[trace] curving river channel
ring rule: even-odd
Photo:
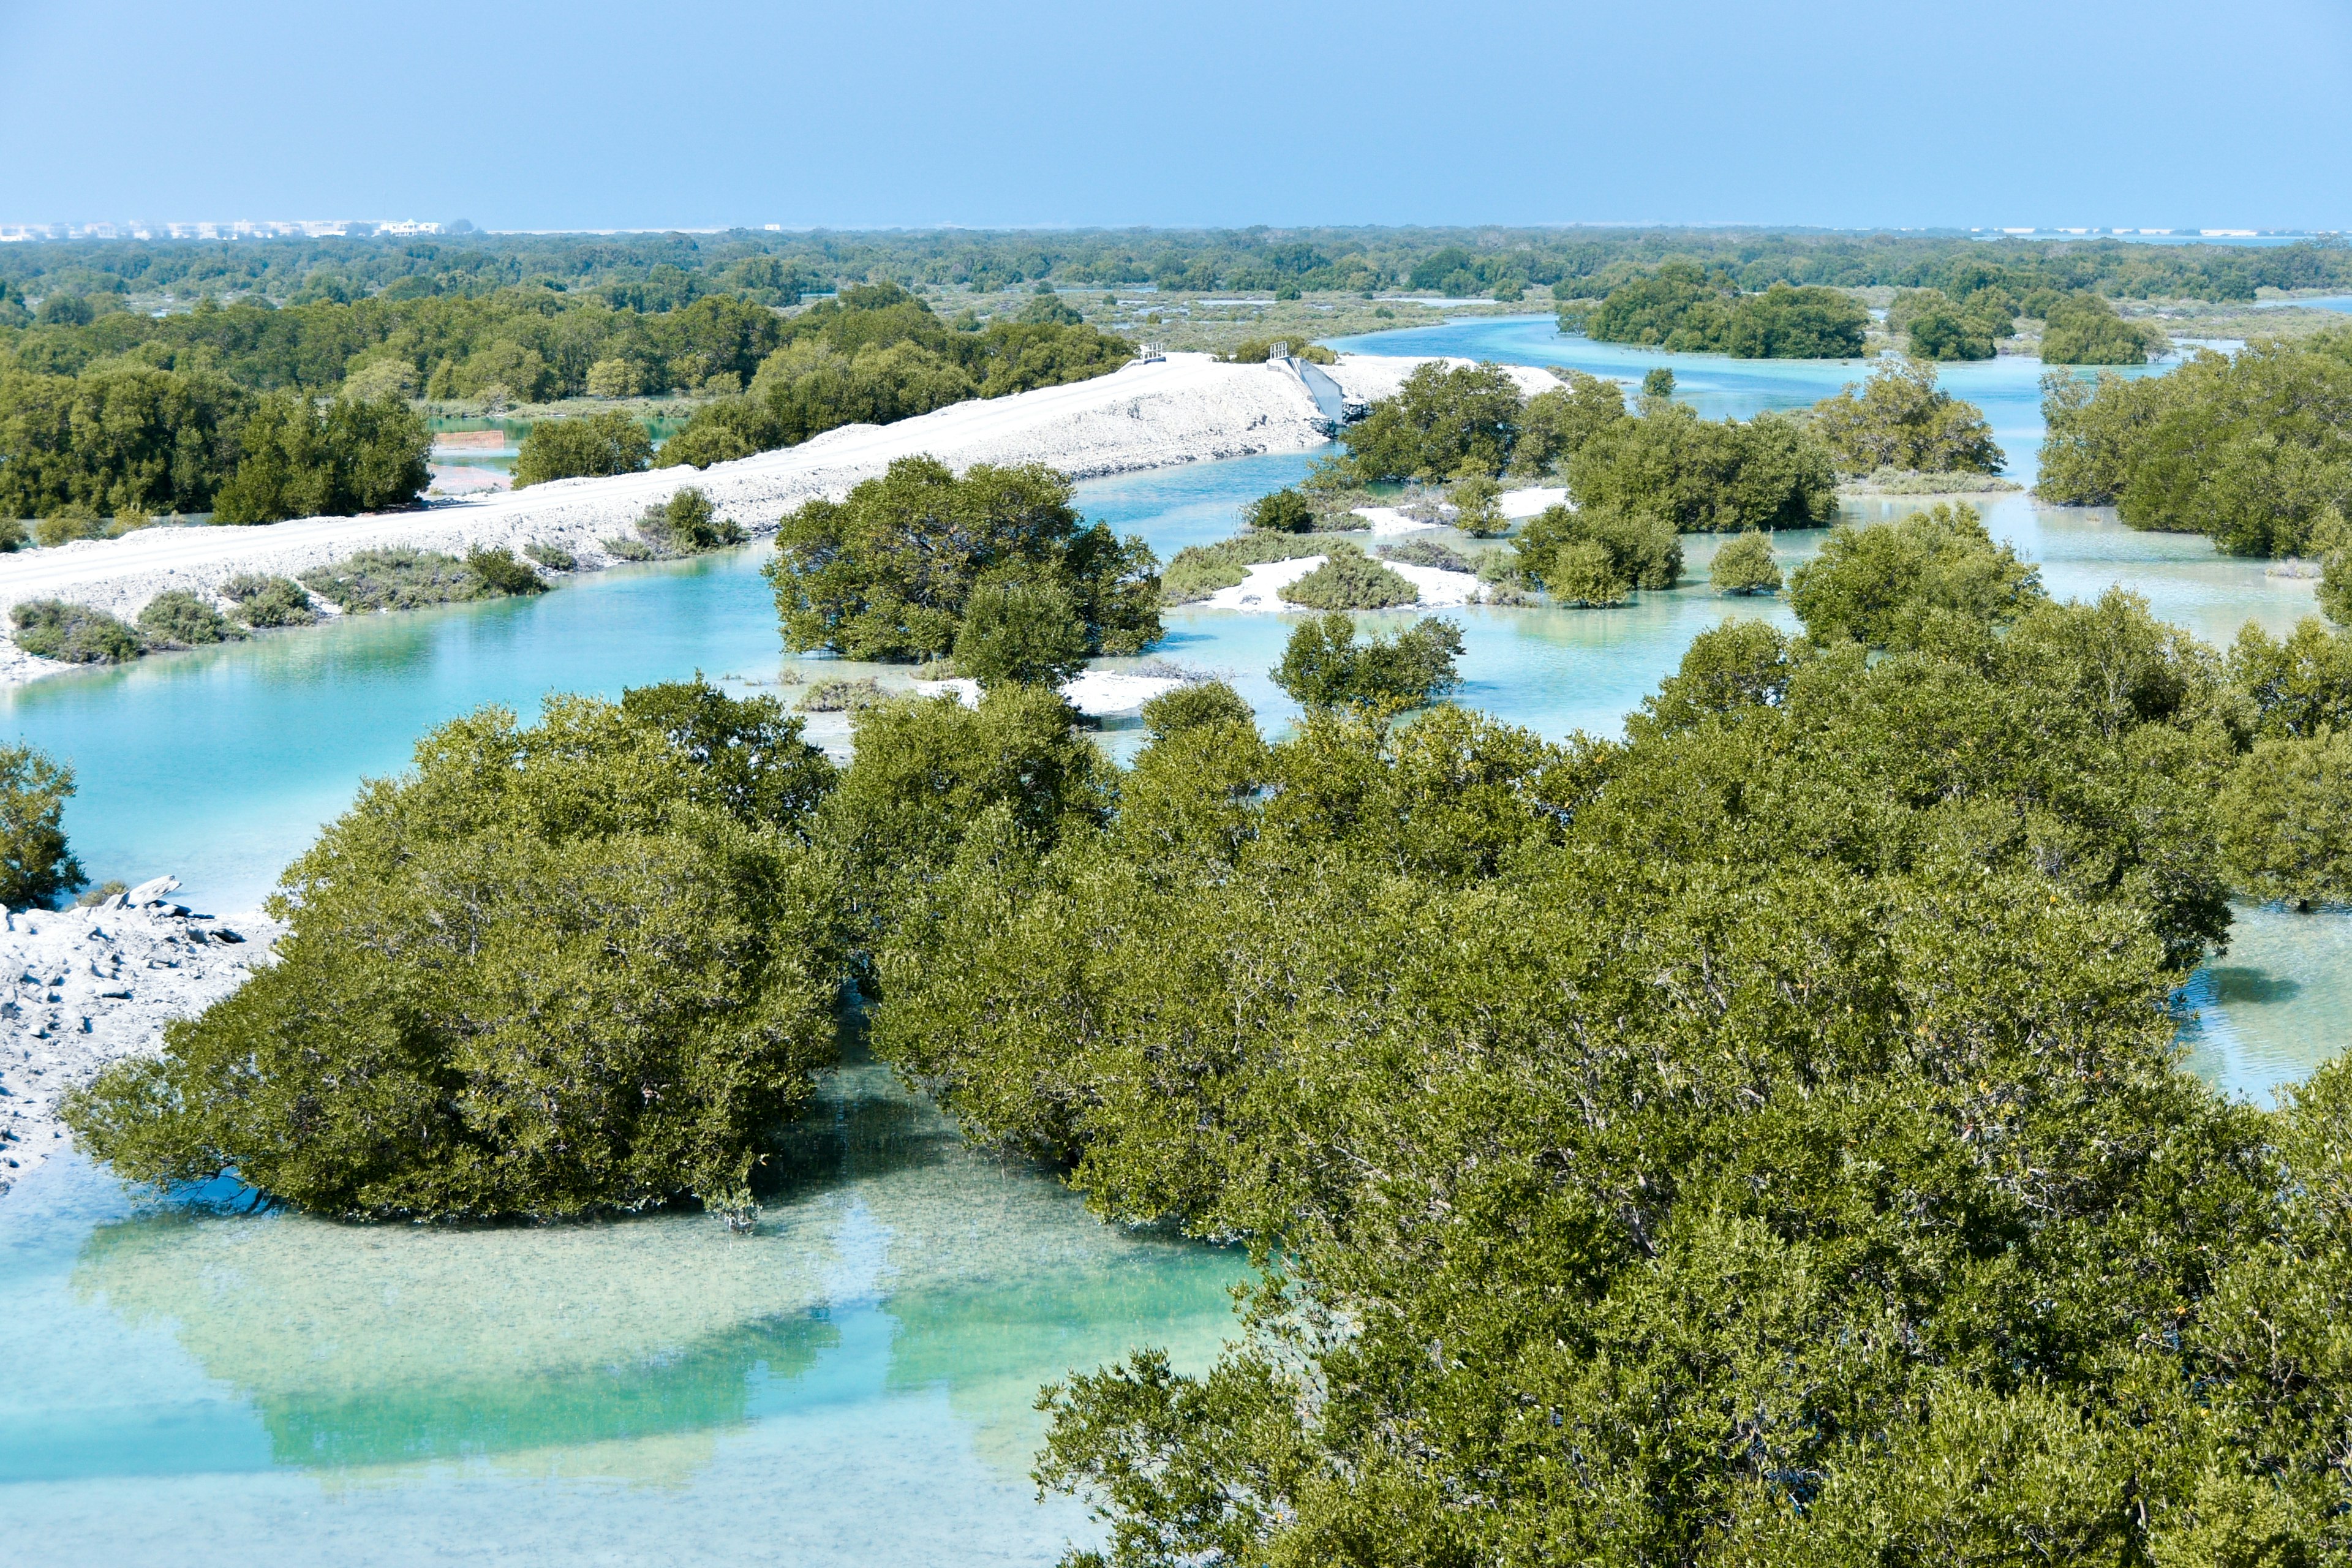
[[[1029,1484],[1039,1385],[1149,1343],[1197,1365],[1227,1332],[1235,1255],[1098,1226],[1048,1176],[974,1158],[939,1115],[869,1063],[832,1075],[751,1238],[694,1215],[533,1229],[355,1228],[245,1208],[226,1188],[170,1202],[131,1191],[76,1157],[53,1161],[0,1202],[0,1509],[28,1562],[388,1565],[429,1559],[717,1563],[1048,1563],[1091,1529],[1082,1511]],[[212,909],[247,908],[364,775],[396,771],[425,728],[486,701],[529,710],[550,689],[603,691],[699,671],[781,694],[840,665],[782,659],[757,548],[687,564],[616,570],[531,600],[362,620],[0,692],[0,728],[72,759],[82,782],[68,826],[93,876],[135,879],[170,869]],[[1695,585],[1612,611],[1465,610],[1466,701],[1549,735],[1610,730],[1727,608],[1702,586],[1711,541],[1687,540]],[[2352,1016],[2352,920],[2246,908],[2229,953],[2200,971],[2186,995],[2189,1062],[2215,1082],[2258,1098],[2335,1052]],[[2216,556],[2202,540],[2134,533],[2104,514],[1989,497],[1988,521],[2071,597],[2123,583],[2206,638],[2225,641],[2248,619],[2282,630],[2313,609],[2310,584]],[[1347,342],[1359,352],[1452,353],[1635,376],[1661,363],[1708,417],[1808,404],[1865,374],[1861,364],[1742,362],[1594,345],[1536,318],[1471,321]],[[1283,456],[1163,470],[1081,486],[1087,512],[1146,537],[1161,554],[1227,535],[1245,502],[1303,474],[1308,458]],[[1175,611],[1162,657],[1227,674],[1276,729],[1293,711],[1265,677],[1290,627],[1286,616]],[[2020,478],[2029,479],[2041,429],[2033,361],[1950,367],[1946,384],[1986,408]],[[1792,562],[1818,540],[1780,536]]]

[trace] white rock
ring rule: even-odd
[[[278,928],[259,912],[228,921],[190,916],[161,900],[179,884],[167,876],[141,884],[142,900],[120,894],[101,907],[64,911],[19,910],[6,914],[0,935],[0,1194],[62,1143],[55,1111],[58,1100],[116,1058],[159,1050],[163,1025],[173,1018],[192,1016],[236,987],[266,955]]]

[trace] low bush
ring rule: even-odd
[[[810,687],[797,704],[802,710],[812,712],[856,712],[889,700],[889,695],[874,678],[844,679],[820,682]]]
[[[1720,547],[1708,567],[1708,582],[1717,594],[1777,593],[1784,584],[1767,535],[1750,530]]]
[[[1157,696],[1143,704],[1139,714],[1150,737],[1155,741],[1181,731],[1220,723],[1255,724],[1254,710],[1232,687],[1220,679],[1191,682]]]
[[[1186,547],[1169,563],[1160,578],[1161,602],[1169,606],[1196,602],[1246,581],[1247,567],[1326,553],[1329,543],[1300,536],[1278,533],[1252,533],[1210,545]]]
[[[1608,550],[1597,541],[1572,538],[1559,542],[1547,552],[1538,579],[1557,604],[1597,607],[1614,607],[1629,601],[1633,585],[1621,574]]]
[[[33,540],[44,548],[54,548],[74,542],[106,538],[109,531],[106,521],[92,509],[79,504],[59,509],[37,521],[33,530]]]
[[[248,625],[256,628],[310,625],[317,619],[308,593],[301,584],[284,577],[251,574],[236,576],[221,585],[220,594],[235,606],[236,614]]]
[[[1379,553],[1385,559],[1426,568],[1467,573],[1475,569],[1471,562],[1457,552],[1436,541],[1416,539],[1381,547]]]
[[[468,551],[464,562],[487,585],[499,595],[523,596],[545,592],[549,586],[532,569],[504,548],[476,548]]]
[[[153,597],[137,615],[138,630],[151,647],[161,648],[184,648],[244,638],[248,632],[224,616],[213,605],[184,590],[169,590]]]
[[[434,552],[405,548],[359,552],[341,563],[303,574],[301,583],[349,613],[412,609],[446,603],[473,601],[497,596],[499,593],[463,561]]]
[[[576,557],[570,552],[551,543],[535,541],[525,545],[523,553],[533,562],[549,570],[560,572],[572,572],[577,568]]]
[[[1419,603],[1419,592],[1410,580],[1368,557],[1352,545],[1331,544],[1325,563],[1279,590],[1280,597],[1288,603],[1323,610],[1382,609]]]
[[[30,541],[30,536],[23,522],[12,518],[0,518],[0,553],[12,553],[25,549]]]
[[[138,658],[145,649],[138,632],[113,616],[91,607],[52,599],[22,602],[14,608],[15,640],[22,650],[34,656],[72,663],[120,663]]]
[[[1307,531],[1315,526],[1315,508],[1297,489],[1286,488],[1258,498],[1244,510],[1244,521],[1251,529],[1262,531],[1295,533]]]
[[[699,488],[687,487],[673,494],[666,503],[648,506],[635,525],[637,533],[656,556],[679,556],[695,554],[743,542],[743,531],[733,520],[718,518],[707,495]]]

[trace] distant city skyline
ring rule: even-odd
[[[2352,228],[2352,15],[2331,0],[2246,0],[2224,13],[2199,0],[1985,0],[1966,17],[1880,0],[1815,0],[1794,11],[1707,0],[1664,7],[1462,0],[1441,16],[1388,0],[1205,1],[1181,13],[1034,0],[982,12],[929,0],[875,0],[856,8],[781,0],[708,0],[688,16],[657,17],[615,0],[516,0],[491,19],[456,0],[320,6],[273,0],[213,12],[152,0],[86,0],[73,8],[0,0],[9,82],[0,128],[14,155],[0,203],[5,224],[96,226],[142,214],[405,214],[418,225],[465,216],[490,230],[1196,227],[1251,226],[1649,224],[1966,230],[2054,220],[2084,227]]]

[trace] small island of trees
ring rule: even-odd
[[[1869,312],[1851,296],[1834,289],[1776,282],[1759,292],[1741,293],[1727,273],[1712,273],[1695,260],[1674,258],[1661,263],[1650,275],[1618,285],[1594,308],[1574,318],[1592,340],[1659,347],[1673,352],[1714,352],[1742,358],[1851,358],[1862,353],[1869,325]]]

